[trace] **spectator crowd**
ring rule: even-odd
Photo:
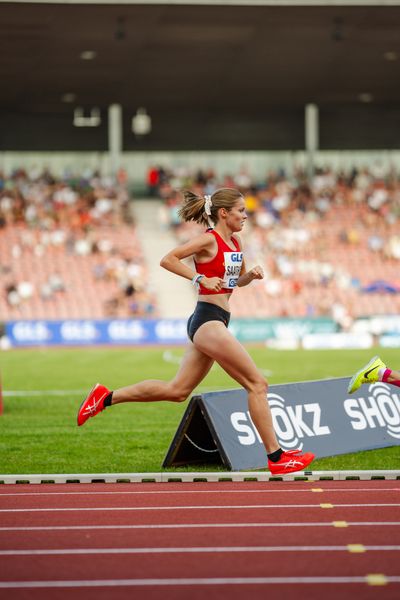
[[[374,314],[398,314],[400,310],[400,180],[395,169],[376,164],[372,167],[335,172],[330,168],[317,168],[310,179],[300,168],[289,176],[283,172],[269,172],[263,181],[256,181],[245,167],[235,176],[228,175],[219,178],[212,170],[192,173],[184,168],[169,172],[162,168],[156,189],[151,190],[163,200],[160,216],[161,222],[174,230],[180,242],[189,239],[197,225],[180,223],[178,213],[181,196],[178,190],[189,188],[201,194],[210,194],[219,187],[234,187],[240,189],[245,197],[248,219],[242,235],[245,244],[247,265],[260,263],[265,269],[265,279],[233,296],[232,303],[238,316],[261,316],[332,317],[342,329],[350,328],[354,318]]]
[[[335,172],[330,168],[317,168],[310,179],[300,168],[289,175],[282,171],[267,173],[263,180],[256,180],[244,166],[237,174],[220,176],[212,170],[192,172],[183,168],[172,170],[154,166],[149,169],[147,180],[149,196],[160,199],[159,220],[163,227],[172,230],[178,243],[186,241],[202,227],[192,223],[181,223],[178,213],[182,189],[190,189],[201,194],[210,194],[219,187],[238,187],[245,197],[248,221],[242,233],[248,265],[262,264],[266,276],[232,297],[232,309],[237,317],[332,317],[343,330],[349,328],[355,318],[375,314],[399,314],[400,307],[400,181],[395,169],[376,166]],[[114,179],[93,171],[80,176],[56,177],[47,170],[20,170],[8,176],[0,174],[0,312],[3,320],[26,318],[105,318],[158,316],[156,294],[149,288],[146,261],[137,238],[125,173],[120,172]]]
[[[77,177],[69,174],[59,179],[46,170],[33,169],[28,171],[20,169],[7,176],[0,173],[0,279],[2,286],[0,301],[2,320],[25,318],[91,318],[141,316],[152,316],[156,311],[155,295],[148,289],[146,266],[135,232],[125,174],[121,171],[116,178],[102,177],[97,171]]]

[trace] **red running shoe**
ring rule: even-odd
[[[288,451],[284,451],[279,460],[280,461],[274,462],[268,460],[268,467],[272,475],[281,475],[297,471],[303,470],[314,460],[315,456],[313,453],[309,453],[301,454],[301,450],[290,450]]]
[[[79,409],[77,418],[77,422],[78,426],[83,425],[87,420],[87,419],[96,415],[100,412],[104,410],[104,400],[110,392],[106,387],[98,383],[92,388],[92,389],[85,400],[82,403]]]

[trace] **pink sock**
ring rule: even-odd
[[[388,379],[392,372],[392,370],[388,369],[386,369],[382,377],[382,381],[398,387],[400,387],[400,380],[394,380],[389,382]]]
[[[387,369],[386,368],[383,374],[382,379],[383,382],[387,382],[388,377],[391,375],[392,371],[393,370]]]

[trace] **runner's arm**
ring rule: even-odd
[[[160,266],[173,273],[192,281],[196,275],[196,271],[181,261],[184,259],[196,255],[208,256],[212,257],[215,240],[212,235],[202,234],[187,242],[173,249],[161,259]],[[203,286],[209,289],[218,291],[222,287],[223,280],[217,277],[209,278],[203,276],[201,281]]]
[[[254,267],[248,271],[246,270],[246,266],[244,258],[243,258],[241,270],[240,275],[237,281],[237,287],[243,287],[251,283],[255,279],[264,279],[264,273],[262,267],[258,265]],[[234,238],[238,241],[241,252],[242,250],[242,243],[240,238],[237,234]]]

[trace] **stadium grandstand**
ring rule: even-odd
[[[400,189],[399,90],[397,84],[399,2],[302,2],[292,1],[162,2],[18,2],[0,2],[2,39],[8,43],[8,61],[0,65],[4,86],[0,106],[0,309],[1,322],[77,319],[186,319],[196,299],[189,283],[159,269],[159,260],[172,246],[188,238],[198,226],[180,224],[176,211],[185,187],[206,194],[222,186],[237,187],[245,195],[248,218],[243,234],[248,264],[262,264],[267,276],[233,295],[232,310],[237,319],[328,318],[345,331],[360,317],[400,314]]]
[[[112,179],[94,173],[90,176],[55,178],[49,171],[28,173],[22,169],[0,179],[0,269],[3,287],[0,303],[0,312],[5,320],[22,319],[57,319],[156,316],[156,297],[149,289],[146,261],[136,234],[128,192],[122,181],[114,183]]]
[[[330,316],[343,328],[349,328],[354,318],[376,314],[397,314],[400,309],[400,241],[399,228],[400,206],[400,186],[396,172],[384,174],[378,168],[345,174],[327,168],[317,170],[311,181],[300,171],[290,178],[281,173],[270,173],[264,182],[253,181],[245,172],[219,180],[215,173],[185,173],[184,177],[163,169],[160,185],[152,192],[157,194],[159,201],[149,203],[154,232],[149,232],[152,247],[156,233],[167,226],[178,243],[187,240],[200,226],[181,224],[177,212],[181,199],[180,190],[187,185],[200,193],[211,192],[222,186],[239,187],[244,194],[249,218],[244,235],[249,261],[264,265],[266,278],[234,295],[232,302],[237,317]],[[2,177],[0,197],[0,249],[2,282],[1,313],[5,319],[53,319],[166,316],[158,313],[157,288],[149,285],[148,261],[136,231],[135,218],[135,201],[131,202],[122,172],[117,180],[94,173],[90,176],[56,178],[50,173],[18,170],[9,177]]]
[[[250,262],[262,264],[266,274],[265,280],[243,289],[231,299],[235,314],[242,317],[276,317],[293,316],[300,317],[331,316],[341,328],[349,329],[354,318],[371,315],[396,314],[400,311],[400,278],[399,274],[400,246],[399,224],[400,212],[400,185],[396,170],[382,171],[382,166],[378,164],[370,169],[352,169],[349,173],[335,172],[329,168],[318,168],[310,181],[301,169],[290,177],[281,172],[269,173],[263,182],[253,181],[249,173],[242,172],[219,181],[214,172],[205,173],[200,170],[190,178],[190,174],[163,173],[159,192],[164,201],[165,217],[179,240],[186,241],[193,232],[193,226],[179,223],[177,214],[180,198],[173,186],[181,187],[188,184],[202,193],[211,193],[218,186],[239,187],[244,195],[249,219],[243,234]]]

